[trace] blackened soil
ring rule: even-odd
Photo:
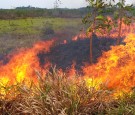
[[[56,65],[57,68],[62,68],[63,70],[67,70],[65,69],[70,68],[74,61],[76,64],[76,69],[81,69],[81,68],[85,63],[89,63],[90,61],[89,55],[90,47],[90,41],[91,40],[87,39],[80,40],[82,39],[75,41],[70,41],[66,44],[57,44],[56,46],[52,47],[49,53],[40,52],[38,55],[38,58],[39,56],[41,66],[43,65],[48,61],[52,63],[52,65]],[[101,56],[103,51],[107,51],[110,50],[110,46],[111,46],[116,44],[116,39],[108,38],[98,38],[95,36],[94,35],[93,44],[93,63],[96,63],[98,58]]]

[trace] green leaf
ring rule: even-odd
[[[132,5],[128,6],[125,6],[125,10],[130,11],[132,10]]]
[[[87,30],[86,34],[87,33],[88,34],[93,31],[92,27],[90,26]]]
[[[105,20],[104,16],[100,15],[96,17],[96,20]]]
[[[99,9],[98,12],[99,13],[103,13],[103,9]]]
[[[91,17],[91,13],[87,14],[82,20],[83,23],[85,24],[90,22],[89,19]]]
[[[119,14],[120,13],[116,12],[114,14],[114,18],[116,21],[119,17]]]
[[[87,17],[84,17],[82,20],[82,21],[85,25],[88,21],[87,22]]]
[[[116,5],[120,8],[124,7],[123,6],[121,2],[118,2]]]
[[[97,3],[97,7],[100,8],[104,7],[104,2],[99,2],[101,3]]]
[[[90,5],[94,6],[94,0],[88,0]]]
[[[112,30],[112,26],[110,26],[107,28],[109,32]]]
[[[123,24],[130,25],[132,22],[132,20],[127,18],[126,16],[123,21],[125,23]]]

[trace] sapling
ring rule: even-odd
[[[101,32],[99,33],[103,32],[100,30],[106,30],[104,29],[111,30],[110,20],[108,20],[106,13],[107,10],[104,9],[108,8],[108,6],[105,2],[104,0],[86,0],[89,4],[90,12],[84,17],[82,21],[83,21],[84,24],[88,24],[87,32],[86,32],[87,34],[90,39],[90,62],[92,65],[93,61],[93,53],[92,53],[93,51],[92,44],[93,46],[92,42],[95,34],[96,36],[96,33]]]
[[[125,0],[119,0],[119,2],[115,5],[116,9],[114,13],[114,20],[116,23],[115,24],[117,28],[118,26],[118,32],[117,45],[121,44],[120,43],[121,34],[122,28],[122,24],[124,24],[130,26],[130,25],[132,22],[132,11],[131,13],[133,5],[126,5],[125,1],[126,2]]]

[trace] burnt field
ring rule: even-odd
[[[38,55],[41,65],[43,64],[44,65],[46,61],[48,61],[53,65],[51,66],[55,66],[59,69],[61,69],[65,70],[71,68],[72,64],[75,63],[75,67],[77,70],[81,69],[81,67],[90,62],[89,54],[90,48],[90,42],[89,38],[85,38],[85,39],[78,38],[78,40],[73,41],[72,39],[65,43],[59,43],[53,47],[52,47],[48,53],[44,53],[44,51],[39,53]],[[93,40],[93,62],[96,63],[98,58],[102,55],[102,53],[111,49],[111,45],[112,46],[116,45],[116,39],[114,38],[102,38],[104,37],[98,38],[96,35],[95,38]]]

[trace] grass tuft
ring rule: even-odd
[[[94,87],[88,87],[86,81],[84,80],[78,80],[78,77],[75,76],[71,78],[69,77],[64,73],[60,72],[54,68],[51,73],[46,74],[46,76],[42,76],[39,72],[36,72],[38,77],[38,82],[36,83],[31,82],[28,86],[24,82],[22,83],[18,83],[17,85],[7,86],[5,87],[6,91],[5,95],[0,95],[0,111],[1,115],[134,115],[135,111],[135,93],[134,89],[131,94],[124,93],[122,97],[114,98],[112,95],[112,91],[110,91],[106,89],[98,89]]]

